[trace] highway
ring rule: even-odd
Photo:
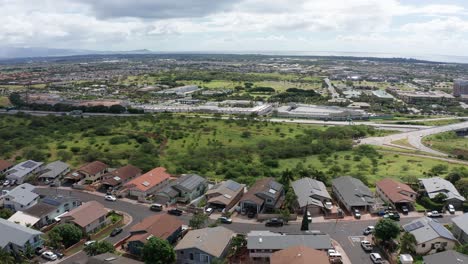
[[[421,141],[423,137],[444,132],[468,129],[468,121],[444,126],[432,127],[427,128],[416,131],[406,132],[390,135],[382,137],[371,137],[360,140],[360,144],[367,144],[381,146],[388,145],[392,145],[392,142],[403,139],[407,139],[410,145],[414,146],[414,149],[418,150],[432,154],[442,156],[448,156],[447,154],[431,149],[423,145],[422,141]]]

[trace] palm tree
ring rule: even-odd
[[[16,263],[15,259],[12,254],[11,254],[5,250],[4,249],[0,249],[0,257],[1,263],[6,264],[14,264]]]
[[[404,232],[400,239],[400,253],[403,253],[414,254],[417,243],[416,239],[415,239],[414,235],[408,232]]]

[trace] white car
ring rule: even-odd
[[[328,256],[331,257],[340,257],[342,256],[341,253],[340,253],[334,249],[328,249]]]
[[[372,233],[375,229],[375,227],[373,226],[368,226],[363,232],[364,235],[368,235]]]
[[[205,213],[208,215],[211,215],[213,212],[214,211],[213,208],[209,207],[205,209]]]
[[[42,257],[48,260],[54,261],[57,260],[58,256],[57,258],[57,255],[50,251],[45,251],[47,252],[42,253]]]
[[[4,181],[3,186],[7,186],[11,183],[10,182],[9,180],[5,180],[5,183]]]
[[[84,243],[85,248],[87,246],[89,246],[93,244],[97,242],[95,240],[91,240]]]
[[[307,219],[310,224],[312,221],[312,217],[310,212],[308,210],[307,213]]]
[[[378,264],[383,263],[383,260],[379,253],[370,253],[370,258],[374,264]]]
[[[116,201],[117,199],[117,198],[111,195],[106,195],[105,198],[105,200],[110,201]]]
[[[453,205],[452,204],[448,204],[448,210],[450,214],[455,214],[455,209]]]

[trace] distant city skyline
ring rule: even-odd
[[[163,0],[44,0],[39,2],[31,0],[0,0],[0,46],[21,47],[38,47],[113,51],[147,49],[158,52],[199,51],[221,52],[226,51],[278,51],[361,52],[417,55],[422,54],[455,55],[468,56],[468,2],[461,0],[407,0],[403,1],[393,0],[280,0],[211,0],[201,1],[179,0],[175,1]]]

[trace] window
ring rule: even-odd
[[[58,209],[57,208],[56,213],[59,213],[61,211]]]
[[[5,198],[6,201],[10,201],[10,198]]]
[[[183,255],[184,253],[183,249],[181,252],[180,250],[180,254]]]
[[[209,263],[209,256],[205,254],[201,254],[200,257],[200,261],[203,263]]]
[[[424,248],[426,246],[425,243],[422,243],[421,246],[422,247]]]
[[[103,216],[99,218],[99,222],[101,222],[105,221],[105,218],[107,217]]]
[[[194,260],[194,256],[193,253],[190,253],[189,258],[190,260]]]

